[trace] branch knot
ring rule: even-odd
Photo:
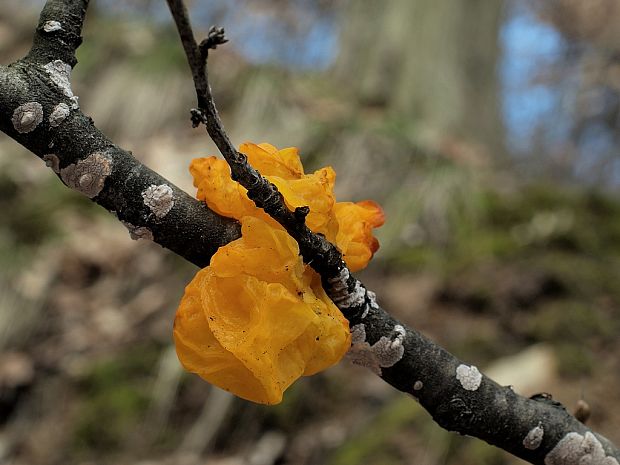
[[[208,54],[208,49],[216,49],[218,45],[221,45],[229,41],[225,36],[224,28],[215,26],[211,26],[208,32],[208,36],[199,44],[199,49],[204,59],[206,59]]]
[[[305,221],[306,216],[309,214],[310,210],[308,206],[302,206],[300,207],[296,207],[294,211],[295,218],[301,223],[304,223]]]
[[[197,128],[201,123],[206,125],[207,119],[205,114],[203,110],[195,108],[192,108],[190,111],[191,115],[190,120],[191,118],[192,126],[193,128]]]

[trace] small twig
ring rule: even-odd
[[[224,28],[213,26],[210,27],[207,38],[202,41],[199,45],[200,52],[206,61],[209,49],[216,49],[218,45],[221,45],[228,42],[228,40],[225,36]]]
[[[246,156],[236,150],[226,133],[216,108],[208,80],[208,70],[207,65],[208,51],[227,41],[223,28],[211,27],[207,38],[198,45],[195,40],[187,10],[182,0],[167,0],[170,9],[180,35],[192,74],[197,97],[198,108],[191,111],[191,119],[194,127],[204,122],[208,133],[231,168],[231,177],[248,190],[248,196],[254,203],[282,225],[285,229],[298,243],[303,260],[319,273],[328,294],[335,301],[347,318],[351,319],[365,312],[372,303],[362,284],[349,273],[339,250],[322,236],[311,231],[304,222],[308,211],[303,207],[292,212],[286,205],[284,199],[278,189],[249,164]],[[355,294],[355,299],[342,298],[343,287],[348,290],[347,295]],[[344,285],[341,278],[345,279]]]

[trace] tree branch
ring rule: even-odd
[[[42,64],[55,60],[61,60],[73,68],[77,62],[75,55],[76,50],[82,42],[81,32],[87,9],[90,0],[71,0],[69,1],[48,1],[42,11],[37,29],[36,29],[32,47],[28,56],[29,60]]]
[[[182,0],[166,0],[174,18],[191,71],[197,96],[198,109],[192,109],[192,120],[194,127],[204,122],[208,133],[231,168],[231,177],[248,190],[248,197],[253,200],[258,207],[264,210],[284,227],[289,234],[298,242],[302,256],[325,280],[337,278],[345,267],[341,253],[323,237],[313,233],[305,224],[305,217],[310,211],[306,208],[298,208],[294,212],[289,210],[277,188],[252,167],[247,161],[247,157],[236,150],[226,133],[213,100],[209,83],[206,62],[209,48],[214,47],[226,41],[222,29],[211,28],[209,35],[199,46],[194,37],[187,11]]]
[[[394,387],[415,397],[431,414],[437,423],[446,429],[482,439],[532,463],[552,465],[588,462],[594,464],[618,465],[620,451],[605,438],[593,432],[573,416],[560,404],[543,395],[529,399],[518,395],[509,387],[503,387],[479,372],[476,367],[465,364],[448,352],[413,329],[407,328],[392,317],[376,303],[375,295],[350,274],[339,251],[323,237],[310,231],[305,224],[308,207],[290,211],[277,189],[248,164],[246,157],[235,149],[225,132],[216,108],[208,81],[207,64],[208,50],[225,41],[223,29],[212,27],[207,38],[198,46],[194,36],[183,0],[167,0],[184,48],[194,81],[198,105],[192,112],[192,123],[196,127],[201,121],[231,168],[231,176],[248,190],[248,196],[261,208],[284,227],[299,244],[304,261],[309,264],[321,275],[327,293],[341,310],[350,323],[353,342],[349,357],[353,362],[367,367]]]
[[[535,464],[575,464],[618,465],[620,453],[617,447],[579,422],[559,404],[544,396],[527,399],[485,377],[473,366],[467,365],[413,329],[406,328],[378,306],[374,295],[349,274],[338,255],[326,259],[324,254],[335,247],[308,231],[304,223],[305,210],[283,211],[281,196],[273,186],[264,186],[260,176],[234,148],[223,130],[210,94],[205,65],[206,51],[221,42],[222,38],[209,39],[200,46],[196,45],[185,10],[175,16],[189,60],[197,84],[198,108],[193,114],[193,123],[205,122],[219,149],[233,162],[231,170],[237,179],[249,179],[251,187],[260,191],[254,198],[271,214],[282,218],[292,236],[308,243],[300,245],[306,260],[325,264],[318,267],[330,295],[349,319],[354,342],[348,357],[355,363],[366,366],[393,386],[416,397],[442,427],[483,439]],[[41,16],[32,49],[27,57],[8,66],[0,66],[0,129],[44,160],[65,184],[87,196],[113,213],[127,225],[134,237],[150,238],[199,266],[205,266],[217,248],[239,237],[240,231],[237,222],[219,216],[139,162],[128,152],[115,145],[96,128],[91,119],[80,111],[70,86],[70,72],[75,63],[75,50],[81,41],[81,31],[88,0],[48,0]],[[168,0],[173,12],[184,5],[179,0]]]
[[[6,67],[0,66],[0,129],[46,162],[66,185],[82,193],[117,216],[128,228],[132,238],[151,239],[199,266],[206,266],[214,252],[221,246],[240,236],[240,227],[236,221],[218,215],[134,158],[131,153],[114,144],[94,126],[92,119],[81,112],[70,85],[71,66],[76,64],[75,50],[81,42],[80,36],[88,2],[84,0],[49,0],[43,10],[35,35],[34,44],[27,57]]]

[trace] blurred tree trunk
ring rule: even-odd
[[[503,17],[504,2],[480,0],[455,1],[451,0],[392,0],[385,2],[370,0],[348,0],[342,12],[341,54],[337,60],[336,73],[357,95],[362,104],[385,107],[391,116],[402,118],[419,143],[430,148],[440,148],[445,141],[462,141],[482,146],[485,152],[495,158],[503,155],[504,151],[497,67],[500,54],[499,33]]]

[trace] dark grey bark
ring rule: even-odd
[[[70,69],[76,63],[75,50],[81,42],[80,33],[88,2],[83,1],[49,1],[43,10],[35,35],[33,47],[27,57],[6,67],[0,67],[0,129],[46,162],[66,184],[88,196],[123,221],[134,238],[152,238],[158,243],[199,266],[206,266],[214,252],[221,246],[240,236],[240,227],[236,221],[220,216],[141,163],[128,152],[117,146],[96,128],[91,118],[81,112],[69,87]]]
[[[392,328],[402,327],[406,330],[401,342],[404,348],[402,358],[394,365],[387,367],[379,367],[381,377],[397,389],[413,395],[440,426],[447,430],[475,437],[501,448],[533,464],[559,465],[588,463],[593,464],[617,465],[620,458],[619,449],[604,437],[594,432],[578,420],[560,404],[545,394],[526,398],[515,393],[510,386],[501,386],[480,372],[474,367],[466,364],[415,330],[405,327],[391,317],[381,308],[371,308],[365,318],[350,320],[354,339],[358,330],[365,333],[365,344],[374,352],[379,352],[387,347],[385,337],[393,334],[389,340],[398,341],[399,333]],[[367,358],[364,354],[360,363],[376,369]],[[355,342],[351,356],[356,361]],[[585,458],[590,453],[591,459]]]
[[[193,114],[193,123],[204,122],[210,131],[220,132],[215,141],[230,160],[235,177],[249,182],[259,203],[285,225],[293,237],[306,242],[304,260],[325,264],[318,267],[330,296],[350,321],[353,342],[349,357],[353,362],[367,367],[396,388],[417,398],[439,424],[446,429],[480,438],[534,464],[567,464],[618,465],[620,451],[606,439],[593,432],[547,395],[527,399],[485,377],[475,366],[467,365],[419,333],[399,323],[377,304],[375,295],[369,291],[336,259],[325,259],[323,246],[339,252],[322,238],[306,230],[304,210],[288,211],[276,189],[260,177],[235,150],[223,131],[209,91],[205,65],[207,49],[222,40],[197,46],[187,20],[180,21],[178,9],[175,16],[181,33],[195,80],[199,107]],[[150,238],[200,266],[205,265],[217,248],[240,236],[237,222],[219,216],[140,163],[106,138],[78,108],[69,86],[69,70],[75,63],[75,49],[81,41],[80,32],[88,2],[84,0],[48,0],[37,29],[33,49],[27,57],[7,67],[0,67],[0,129],[44,160],[67,185],[88,196],[125,222],[134,236]],[[172,9],[183,7],[182,2],[169,0]]]

